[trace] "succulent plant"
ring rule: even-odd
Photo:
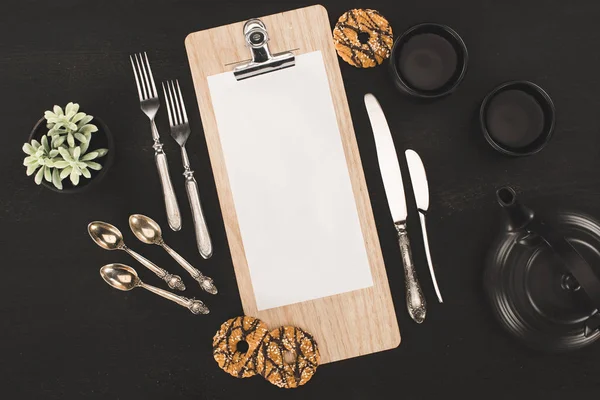
[[[23,165],[27,167],[26,174],[30,176],[35,173],[36,169],[38,171],[34,179],[37,185],[41,184],[43,178],[45,178],[48,182],[52,181],[52,170],[54,166],[54,161],[59,154],[59,150],[50,148],[48,141],[48,137],[45,134],[41,139],[41,143],[34,139],[29,143],[25,143],[22,149],[28,156],[23,160]]]
[[[39,142],[34,139],[29,143],[25,143],[22,149],[27,155],[23,163],[27,168],[26,173],[29,177],[37,171],[34,179],[36,184],[40,185],[44,179],[60,190],[64,189],[62,182],[68,175],[73,186],[79,185],[80,177],[91,178],[91,170],[99,170],[103,167],[95,160],[108,154],[108,149],[100,148],[88,152],[93,133],[99,129],[91,123],[93,117],[79,111],[79,105],[75,103],[68,103],[64,110],[58,106],[54,106],[53,111],[46,111],[44,116],[47,122],[48,133],[42,136]],[[80,145],[75,145],[77,140]]]
[[[88,153],[82,154],[81,147],[79,146],[72,148],[67,148],[61,147],[58,149],[62,158],[54,161],[54,167],[61,170],[59,176],[61,181],[69,176],[72,183],[75,186],[79,184],[79,178],[81,175],[89,179],[91,175],[90,169],[95,170],[100,170],[103,166],[97,162],[91,161],[97,158],[106,155],[108,151],[107,149],[98,149]]]
[[[64,110],[59,106],[55,105],[52,111],[46,111],[44,116],[47,121],[48,134],[52,139],[52,147],[57,148],[63,145],[66,141],[69,147],[73,148],[76,144],[76,140],[81,143],[85,143],[89,142],[92,133],[98,130],[96,126],[90,123],[94,117],[83,112],[79,112],[79,104],[70,102],[66,106]]]

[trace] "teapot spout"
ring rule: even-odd
[[[506,230],[509,231],[517,231],[522,229],[529,224],[534,217],[534,212],[530,209],[520,203],[514,190],[510,187],[506,186],[497,190],[496,194],[498,202],[505,212],[507,217]]]

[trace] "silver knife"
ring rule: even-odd
[[[443,303],[443,301],[437,282],[430,253],[428,238],[426,227],[426,213],[429,207],[429,193],[427,179],[425,169],[422,161],[419,155],[413,150],[408,149],[405,153],[417,206],[419,214],[423,237],[424,245],[430,273],[439,302],[439,303]]]
[[[409,314],[415,322],[422,323],[426,315],[426,302],[418,280],[412,259],[410,244],[406,229],[407,209],[402,177],[396,152],[389,127],[382,109],[376,98],[371,94],[366,94],[364,100],[376,143],[377,156],[387,199],[398,237],[404,267],[407,305]]]

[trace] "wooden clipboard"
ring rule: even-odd
[[[319,345],[322,364],[394,348],[400,344],[400,334],[386,273],[367,188],[337,57],[334,47],[328,15],[324,7],[317,5],[260,18],[269,29],[270,47],[273,53],[291,50],[297,55],[320,50],[324,61],[345,155],[373,279],[373,286],[368,288],[276,308],[258,311],[236,213],[208,85],[207,77],[233,70],[236,63],[249,60],[249,52],[242,33],[244,21],[190,34],[185,42],[224,221],[239,290],[245,314],[259,318],[273,328],[285,325],[298,326],[313,334]]]

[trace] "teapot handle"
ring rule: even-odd
[[[534,217],[530,222],[526,228],[530,233],[534,233],[540,236],[553,251],[569,273],[576,279],[580,286],[591,301],[594,307],[600,310],[600,279],[589,264],[574,247],[562,236],[541,221],[538,217]],[[585,335],[588,336],[598,329],[600,329],[600,313],[597,312],[586,321]]]

